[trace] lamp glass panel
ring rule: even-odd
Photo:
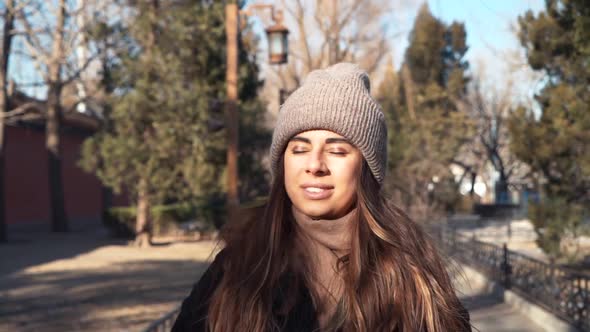
[[[283,45],[282,34],[278,32],[274,32],[269,34],[269,39],[270,53],[273,55],[280,55],[285,53]]]

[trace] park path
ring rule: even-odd
[[[537,235],[531,222],[527,219],[474,219],[476,216],[467,216],[472,218],[467,220],[464,216],[454,216],[450,221],[456,228],[459,233],[469,238],[474,237],[483,242],[495,244],[501,246],[506,243],[509,250],[519,252],[530,257],[543,261],[548,261],[548,258],[536,243]]]
[[[521,313],[515,308],[508,304],[504,303],[499,295],[486,292],[481,285],[474,284],[473,280],[461,280],[462,286],[458,287],[459,297],[470,313],[471,322],[473,327],[473,331],[490,332],[542,332],[546,330],[537,322],[533,321]],[[473,284],[468,286],[465,284]]]
[[[205,269],[215,248],[215,242],[193,242],[166,244],[144,249],[127,246],[126,242],[110,239],[100,232],[80,233],[65,234],[38,233],[12,237],[8,243],[0,245],[0,331],[41,331],[45,332],[64,331],[140,331],[164,313],[175,308],[188,293],[193,283]],[[543,331],[540,327],[494,297],[480,292],[476,287],[466,287],[461,296],[470,312],[474,326],[483,332],[526,331]]]
[[[535,322],[510,305],[504,303],[500,295],[487,292],[484,285],[478,277],[470,280],[459,278],[456,282],[461,299],[469,310],[474,327],[483,332],[512,332],[545,331],[542,322]],[[499,245],[506,243],[509,249],[542,260],[547,260],[546,256],[538,247],[535,242],[536,234],[530,221],[525,219],[503,220],[482,220],[473,216],[454,216],[450,221],[459,233],[470,238],[474,237],[483,242]]]
[[[70,331],[140,331],[153,321],[180,304],[181,299],[188,295],[192,285],[206,268],[215,244],[211,242],[162,244],[151,248],[137,248],[128,246],[124,241],[110,239],[105,235],[88,233],[52,234],[41,233],[23,235],[0,245],[0,331],[41,331],[45,332]]]

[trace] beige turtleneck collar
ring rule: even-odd
[[[331,250],[344,252],[350,250],[351,240],[351,222],[356,212],[356,209],[351,210],[349,213],[342,217],[337,219],[314,219],[304,214],[295,207],[293,205],[292,212],[294,217],[301,231],[306,235],[320,244]]]
[[[292,206],[292,212],[299,229],[300,244],[305,246],[307,251],[310,255],[310,271],[315,271],[312,281],[312,286],[320,298],[315,300],[320,302],[315,304],[318,310],[318,318],[322,326],[326,324],[335,312],[336,306],[342,295],[344,283],[341,275],[338,270],[339,258],[348,254],[351,247],[352,222],[355,222],[356,208],[346,215],[337,219],[313,219]]]

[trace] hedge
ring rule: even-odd
[[[209,228],[220,228],[225,218],[225,210],[223,201],[219,202],[216,200],[210,200],[194,203],[181,203],[153,206],[150,211],[150,216],[152,220],[152,234],[159,235],[169,233],[177,229],[181,223],[191,221],[198,221],[204,224]],[[134,234],[136,218],[136,207],[113,207],[104,212],[103,219],[104,223],[114,236],[121,237],[132,238]]]

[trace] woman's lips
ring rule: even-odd
[[[319,186],[305,185],[307,186],[302,186],[304,197],[311,200],[319,200],[328,198],[332,195],[334,190],[333,187],[329,186]]]

